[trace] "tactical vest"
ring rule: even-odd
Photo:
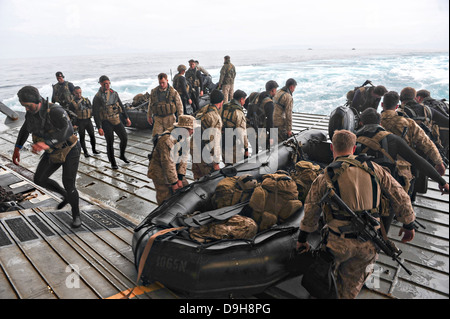
[[[65,81],[63,85],[62,85],[58,83],[53,85],[53,87],[55,102],[60,103],[61,105],[69,103],[73,100],[73,96],[70,91],[69,86],[69,82]]]
[[[440,137],[439,126],[432,121],[432,113],[429,107],[425,105],[420,104],[415,101],[408,101],[403,107],[409,117],[413,119],[425,132],[431,140],[435,143],[438,148],[442,148]]]
[[[200,120],[201,122],[201,135],[199,136],[203,136],[203,132],[208,128],[203,118],[204,118],[205,115],[211,112],[215,112],[215,106],[210,104],[207,105],[201,109],[199,111],[196,116],[196,120]],[[209,141],[204,141],[206,140],[201,139],[201,148],[202,150]]]
[[[58,130],[55,127],[50,118],[50,113],[51,109],[62,107],[52,103],[47,103],[47,109],[45,113],[45,117],[43,121],[39,122],[39,127],[36,122],[32,124],[27,127],[28,131],[32,133],[32,138],[33,144],[39,142],[43,142],[47,139],[50,139],[51,134]],[[76,135],[72,135],[67,141],[64,141],[53,146],[46,150],[47,153],[51,153],[66,146],[70,145],[77,141]]]
[[[168,86],[168,88],[164,91],[159,93],[159,88],[153,89],[151,93],[151,103],[150,107],[153,114],[154,115],[163,117],[177,113],[176,102],[176,90],[172,87]],[[160,100],[162,94],[163,96],[162,100]]]
[[[193,87],[199,87],[200,85],[200,81],[201,81],[197,76],[197,68],[192,69],[190,68],[186,71],[185,76],[186,78],[188,83]]]
[[[224,129],[227,128],[236,128],[236,124],[233,120],[234,113],[238,110],[242,111],[243,113],[243,110],[241,106],[234,103],[234,102],[231,101],[223,105],[222,118],[223,125],[222,127],[222,131],[224,134]]]
[[[282,92],[278,98],[274,97],[274,103],[275,107],[281,108],[282,112],[284,112],[286,108],[286,105],[282,103],[281,102],[283,96],[289,92],[285,91],[290,89],[286,88],[286,90],[281,90]]]
[[[328,188],[334,190],[338,196],[342,198],[338,180],[341,182],[344,192],[354,189],[362,192],[366,191],[368,197],[371,192],[372,202],[372,207],[365,210],[368,212],[374,217],[380,217],[379,209],[380,205],[380,196],[378,195],[380,188],[378,178],[375,173],[372,165],[370,161],[366,162],[361,162],[354,154],[347,157],[339,157],[325,169],[325,180]],[[348,180],[341,180],[346,176],[342,174],[351,166],[357,167],[369,174],[371,182],[371,190],[367,192],[367,185],[354,185],[352,181]],[[347,221],[351,221],[351,215],[334,204],[324,204],[323,209],[325,216],[326,222],[329,223],[334,219]],[[347,197],[356,199],[356,195],[346,193]],[[361,213],[361,210],[353,210],[356,214]],[[347,203],[351,208],[352,204]]]
[[[107,120],[114,125],[118,125],[120,122],[120,114],[122,111],[119,101],[115,99],[115,94],[110,93],[116,93],[112,90],[108,90],[106,96],[106,102],[103,98],[100,89],[95,96],[100,99],[102,103],[99,109],[99,116],[102,121]]]
[[[408,192],[410,188],[413,177],[411,171],[411,165],[408,161],[397,159],[397,160],[392,158],[389,153],[388,144],[386,136],[393,133],[384,130],[378,132],[371,138],[364,136],[358,136],[357,142],[367,147],[361,149],[360,153],[367,153],[368,150],[371,149],[376,152],[375,155],[375,159],[372,161],[382,166],[387,167],[390,171],[391,175],[401,184],[406,192]]]
[[[233,69],[234,67],[232,63],[226,63],[229,64],[224,73],[223,79],[222,80],[222,84],[232,84],[234,80],[235,74],[235,73]]]
[[[75,101],[75,98],[71,103],[73,104],[76,111],[77,118],[80,120],[87,119],[91,118],[92,112],[92,110],[90,106],[90,101],[83,97],[78,101]]]
[[[173,79],[173,88],[175,88],[181,96],[182,93],[183,95],[183,90],[182,83],[180,80],[183,76],[180,74],[176,74]],[[186,80],[186,91],[189,92],[190,88],[190,87]]]

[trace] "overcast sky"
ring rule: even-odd
[[[214,50],[225,50],[272,48],[396,48],[449,50],[449,0],[377,0],[373,1],[353,0],[190,0],[36,0],[0,0],[0,58],[46,56],[97,55],[96,54]]]

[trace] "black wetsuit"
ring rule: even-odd
[[[80,153],[80,144],[78,141],[76,146],[72,148],[68,154],[64,163],[53,163],[49,161],[49,152],[44,152],[37,167],[34,177],[34,182],[38,185],[57,193],[63,196],[65,200],[71,205],[73,215],[79,215],[79,195],[76,186],[76,176],[78,169]],[[46,100],[41,100],[42,104],[40,110],[35,114],[27,112],[25,117],[25,121],[20,130],[16,143],[16,147],[22,148],[31,133],[41,139],[48,145],[52,147],[59,143],[67,141],[74,133],[72,125],[67,114],[63,108],[58,106],[51,108],[48,113],[48,104]],[[49,178],[61,165],[63,169],[62,178],[64,189],[55,181]]]
[[[193,111],[195,112],[199,110],[200,108],[199,102],[200,92],[203,91],[203,83],[201,73],[197,68],[194,69],[190,68],[186,71],[185,75],[186,79],[189,84],[190,88],[190,95],[192,102]],[[194,85],[197,84],[199,85]]]
[[[95,133],[91,118],[85,119],[81,119],[77,118],[73,120],[73,125],[78,126],[78,132],[80,139],[81,146],[85,155],[89,154],[88,153],[85,142],[85,134],[87,130],[90,138],[90,142],[93,152],[97,154],[96,147],[96,142]],[[92,105],[88,99],[84,99],[83,102],[85,105],[85,107],[92,109]],[[70,104],[70,110],[75,113],[77,112],[73,104]],[[74,98],[74,101],[77,103],[81,100]]]
[[[271,128],[274,128],[273,114],[274,112],[274,104],[272,98],[268,92],[264,91],[264,92],[259,93],[258,100],[260,104],[267,96],[271,99],[264,104],[264,117],[265,115],[264,123],[264,127],[266,131],[266,149],[270,149],[270,139],[276,137],[277,133],[274,134],[274,136],[271,136],[270,131]],[[252,99],[250,95],[245,102],[244,107],[247,111],[247,121],[250,114],[256,113],[255,110],[249,109],[250,101]],[[259,151],[258,138],[256,138],[256,144],[257,145],[252,145],[253,153],[254,155]],[[253,143],[255,138],[249,137],[249,142]],[[249,129],[247,134],[251,135],[253,130]],[[253,151],[257,149],[257,152]],[[259,104],[256,106],[259,107]]]

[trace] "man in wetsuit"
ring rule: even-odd
[[[105,74],[99,78],[100,88],[93,100],[93,113],[95,122],[100,136],[104,136],[107,144],[107,154],[113,170],[118,169],[114,155],[114,132],[117,134],[120,140],[120,158],[124,163],[129,163],[128,159],[125,156],[125,152],[128,139],[126,130],[120,118],[121,114],[125,120],[126,126],[130,126],[131,122],[125,108],[122,103],[117,92],[110,88],[111,83],[109,79]]]
[[[12,158],[14,164],[19,165],[20,159],[20,150],[28,139],[29,134],[32,134],[33,138],[32,152],[37,153],[43,150],[45,151],[41,158],[36,170],[34,177],[34,182],[38,185],[55,192],[63,196],[63,201],[58,205],[58,209],[62,208],[68,203],[71,205],[73,218],[72,227],[76,228],[81,226],[81,220],[79,208],[79,195],[75,185],[80,155],[80,145],[74,133],[72,125],[65,110],[57,104],[52,104],[42,98],[39,92],[35,87],[29,86],[24,86],[18,93],[18,97],[20,102],[26,109],[25,121],[22,126],[18,135]],[[49,178],[57,169],[62,166],[63,170],[62,176],[63,188],[55,181]],[[55,162],[53,155],[62,150],[68,148],[70,149],[63,162]]]
[[[199,100],[200,97],[203,96],[203,83],[201,73],[197,68],[195,62],[192,58],[189,62],[189,68],[185,74],[186,80],[190,87],[190,97],[192,101],[192,105],[194,113],[200,109]]]
[[[51,98],[52,103],[58,103],[65,109],[69,107],[69,103],[73,100],[74,85],[70,82],[69,81],[65,81],[65,78],[62,72],[58,71],[56,74],[57,83],[53,85],[53,87],[52,100]]]
[[[188,85],[185,77],[186,69],[187,69],[185,65],[179,65],[177,68],[178,74],[175,75],[173,79],[173,88],[178,92],[182,102],[183,106],[183,114],[187,114],[187,106],[192,104],[192,100],[189,94],[190,89],[189,85]]]
[[[85,134],[87,130],[90,138],[90,142],[92,149],[93,154],[101,154],[96,149],[96,141],[94,128],[91,120],[92,114],[92,107],[91,103],[88,98],[82,97],[82,91],[80,87],[76,86],[74,89],[74,98],[69,105],[70,110],[77,115],[76,119],[73,121],[73,125],[78,128],[78,133],[80,137],[80,141],[85,157],[91,157],[86,147],[85,140]]]
[[[384,86],[380,85],[379,86],[361,87],[355,90],[351,105],[354,108],[361,113],[366,109],[370,107],[376,109],[377,109],[382,97],[383,97],[387,90]]]

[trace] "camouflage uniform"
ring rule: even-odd
[[[151,91],[148,107],[147,117],[150,118],[153,116],[154,120],[152,134],[154,136],[158,134],[161,134],[168,129],[173,126],[176,121],[176,112],[178,117],[183,114],[183,105],[179,94],[173,87],[169,86],[164,90],[161,90],[160,85]]]
[[[381,113],[381,125],[388,131],[402,137],[403,131],[407,128],[404,138],[408,145],[416,151],[420,151],[428,156],[428,157],[436,166],[443,162],[438,150],[434,144],[422,129],[418,126],[414,120],[401,116],[394,110],[386,110]]]
[[[279,142],[286,140],[288,137],[287,133],[292,131],[292,121],[293,99],[292,94],[288,87],[284,87],[277,92],[273,99],[275,108],[273,117],[274,121],[274,125],[278,130],[278,136]]]
[[[239,102],[233,99],[228,103],[223,105],[222,112],[221,111],[223,124],[222,131],[222,156],[224,163],[236,163],[237,159],[242,160],[245,151],[248,151],[248,142],[246,126],[246,118],[242,107]],[[225,136],[227,135],[226,128],[230,128],[234,130],[236,134],[235,142],[233,142],[233,153],[226,152],[226,144]],[[237,153],[237,148],[243,151],[241,153]],[[232,153],[232,157],[230,156]]]
[[[180,162],[177,164],[174,160],[174,158],[171,154],[178,142],[171,135],[171,130],[169,130],[157,137],[157,144],[153,151],[151,160],[149,166],[147,176],[153,180],[156,192],[156,197],[158,205],[171,196],[172,192],[171,186],[181,180],[183,181],[183,186],[188,184],[185,178],[187,163],[187,159],[182,157]]]
[[[230,62],[227,60],[221,69],[220,74],[220,78],[218,84],[219,88],[220,86],[224,95],[224,103],[226,103],[232,99],[234,92],[234,80],[236,75],[236,71],[234,65]]]
[[[213,172],[213,163],[219,164],[221,160],[221,139],[222,121],[219,109],[214,105],[210,104],[201,109],[197,119],[201,119],[201,135],[207,129],[212,128],[216,129],[211,132],[209,142],[204,147],[208,147],[210,149],[210,153],[212,157],[212,163],[206,163],[202,155],[200,159],[195,156],[200,149],[200,156],[203,152],[203,142],[199,145],[197,140],[193,138],[193,162],[192,169],[195,179],[198,179]]]
[[[398,182],[386,171],[380,166],[375,163],[371,163],[373,175],[364,170],[370,167],[365,161],[362,165],[365,169],[351,165],[337,176],[339,169],[334,169],[336,179],[332,185],[337,186],[340,191],[340,197],[350,208],[356,212],[363,210],[371,211],[374,217],[380,205],[380,195],[382,191],[389,199],[391,206],[399,221],[409,225],[414,221],[415,217],[409,197]],[[355,298],[370,274],[368,268],[377,258],[376,246],[370,241],[362,242],[355,238],[354,233],[343,231],[341,227],[349,225],[350,221],[345,219],[340,211],[332,206],[328,209],[324,206],[326,222],[325,226],[328,231],[328,236],[326,246],[334,255],[336,264],[335,273],[339,299]],[[332,182],[326,171],[318,177],[313,183],[305,201],[303,218],[300,225],[301,230],[308,233],[318,230],[322,207],[320,202]],[[334,161],[344,161],[342,168],[348,159],[354,160],[354,156],[339,157]],[[374,187],[363,187],[370,184]]]

